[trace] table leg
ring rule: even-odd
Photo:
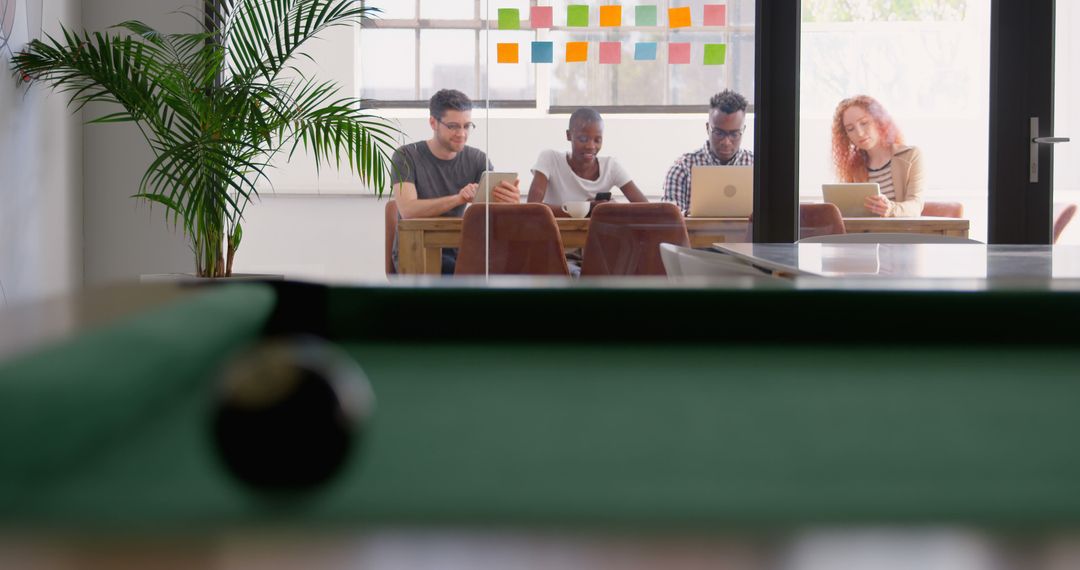
[[[426,251],[423,247],[423,230],[406,230],[398,227],[398,268],[399,274],[417,274],[424,273],[427,265],[425,257]]]
[[[424,261],[424,273],[431,275],[441,275],[442,269],[442,247],[426,247],[423,249]]]

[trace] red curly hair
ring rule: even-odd
[[[874,120],[879,133],[886,144],[903,144],[903,137],[899,129],[882,105],[874,98],[864,95],[857,95],[840,102],[834,114],[832,130],[832,156],[839,179],[843,182],[864,182],[868,180],[867,153],[857,148],[850,140],[843,123],[843,115],[850,107],[857,106],[863,108]]]

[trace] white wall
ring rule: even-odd
[[[152,159],[152,155],[137,129],[131,125],[87,125],[83,131],[84,157],[84,193],[85,281],[89,285],[132,279],[143,273],[189,272],[194,270],[194,261],[180,230],[166,227],[163,209],[131,198],[136,193],[142,175]],[[82,25],[89,30],[98,31],[126,20],[137,19],[166,32],[191,31],[196,23],[176,11],[184,9],[197,13],[202,3],[197,0],[85,0]],[[89,119],[111,111],[106,106],[96,105],[86,108],[85,117]]]
[[[70,293],[80,286],[82,279],[81,120],[66,109],[66,98],[38,86],[28,90],[8,73],[10,61],[7,52],[0,54],[0,282],[3,286],[0,305],[28,302],[47,296]],[[81,6],[79,0],[46,0],[43,5],[42,26],[45,32],[55,34],[59,31],[58,22],[77,23],[81,20]],[[21,13],[16,25],[24,30],[15,38],[18,47],[24,44],[27,35]]]

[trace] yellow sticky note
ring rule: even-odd
[[[669,8],[668,12],[669,20],[669,27],[672,28],[691,27],[691,11],[690,7],[681,7],[679,8]]]
[[[600,7],[600,27],[617,27],[621,26],[622,12],[622,6],[616,5],[606,5]]]
[[[566,42],[566,62],[583,62],[587,61],[588,53],[588,42]]]
[[[518,63],[519,61],[518,43],[497,43],[497,63]]]

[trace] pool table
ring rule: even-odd
[[[200,287],[0,362],[0,527],[8,529],[212,529],[254,524],[350,527],[464,527],[657,530],[772,529],[824,524],[945,523],[991,527],[1058,528],[1080,524],[1080,331],[1080,292],[1018,289],[963,291],[628,287],[348,287],[283,282]],[[263,338],[299,333],[318,335],[342,347],[365,370],[377,402],[346,464],[326,485],[286,495],[262,492],[236,479],[223,467],[208,426],[217,393],[216,375],[232,351]]]

